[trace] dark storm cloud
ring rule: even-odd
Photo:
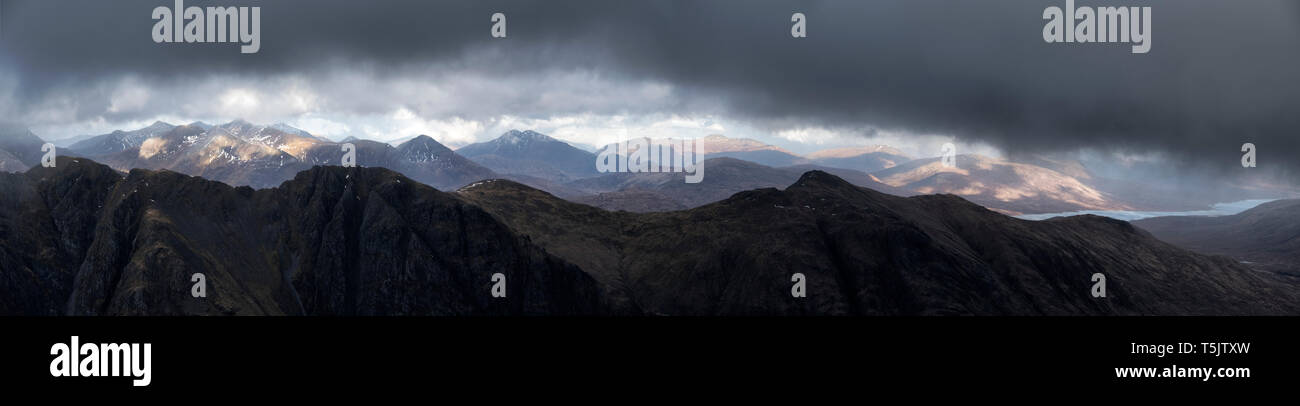
[[[187,5],[258,5],[263,7],[261,51],[243,56],[233,44],[161,45],[150,41],[150,10],[171,0],[74,3],[59,1],[2,3],[5,56],[20,76],[19,97],[37,97],[57,85],[91,83],[100,78],[129,72],[151,81],[174,82],[213,73],[263,74],[306,73],[342,66],[402,75],[423,64],[447,64],[505,78],[548,69],[591,69],[622,80],[659,80],[673,85],[682,99],[713,100],[718,113],[761,123],[852,128],[878,127],[988,141],[1010,152],[1088,147],[1162,151],[1187,161],[1224,167],[1237,164],[1243,141],[1258,145],[1261,164],[1293,162],[1300,154],[1300,5],[1293,1],[1078,1],[1079,5],[1153,6],[1152,48],[1148,54],[1130,54],[1128,44],[1049,44],[1042,41],[1043,9],[1063,1],[633,1],[416,2],[412,1],[188,1]],[[507,13],[509,39],[489,39],[490,13]],[[790,14],[803,11],[808,17],[808,38],[790,39]],[[489,58],[466,58],[474,52],[495,55]]]

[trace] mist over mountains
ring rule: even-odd
[[[24,127],[12,124],[0,123],[0,171],[16,172],[24,170],[30,167],[39,165],[43,153],[41,149],[44,143],[40,138]]]

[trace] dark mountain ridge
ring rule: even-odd
[[[55,168],[37,168],[23,174],[0,174],[0,225],[5,237],[0,243],[0,292],[0,313],[38,315],[257,314],[360,315],[595,314],[602,310],[593,280],[576,267],[550,255],[515,234],[480,209],[384,168],[315,167],[273,189],[253,190],[166,171],[132,170],[127,176],[88,160],[62,157]],[[207,282],[207,298],[191,298],[191,275],[203,272]],[[508,300],[489,296],[494,273],[506,275]]]
[[[769,188],[740,192],[725,200],[689,210],[664,213],[609,212],[567,202],[507,180],[485,183],[458,191],[555,255],[573,262],[592,274],[619,302],[650,314],[772,314],[917,315],[998,314],[1007,315],[1294,314],[1300,307],[1296,285],[1243,267],[1228,258],[1203,256],[1168,245],[1122,221],[1092,215],[1041,221],[1025,221],[999,214],[952,195],[898,197],[855,186],[824,172],[810,171],[785,190]],[[808,282],[808,298],[793,298],[790,292],[793,273],[804,273]],[[1090,292],[1094,272],[1107,276],[1107,298],[1093,298]]]
[[[571,202],[505,179],[478,182],[446,194],[384,168],[315,167],[274,188],[253,190],[166,171],[134,170],[125,175],[85,159],[61,157],[56,168],[35,168],[23,174],[0,174],[0,292],[0,314],[302,314],[315,315],[652,314],[675,315],[1218,315],[1295,314],[1300,311],[1297,284],[1274,274],[1252,270],[1229,258],[1195,254],[1160,241],[1129,223],[1090,215],[1032,222],[1000,215],[952,195],[898,197],[855,186],[823,171],[809,171],[783,190],[767,188],[746,191],[694,209],[661,213],[611,212]],[[494,299],[489,294],[495,272],[507,275],[509,299]],[[190,297],[192,273],[207,276],[208,297]],[[1094,272],[1107,276],[1107,298],[1090,296]],[[791,297],[792,276],[805,276],[808,297]]]

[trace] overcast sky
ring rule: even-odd
[[[578,143],[599,144],[625,133],[654,136],[722,134],[762,139],[802,152],[834,146],[888,141],[933,156],[946,139],[1008,152],[1098,149],[1157,155],[1225,170],[1239,164],[1243,141],[1258,145],[1261,165],[1293,166],[1300,156],[1300,5],[1293,0],[1211,1],[1078,0],[1079,5],[1153,6],[1150,53],[1132,54],[1128,44],[1048,44],[1042,40],[1043,8],[1065,1],[456,1],[292,1],[190,0],[186,5],[261,6],[261,52],[241,55],[236,44],[156,44],[151,37],[153,7],[172,5],[172,0],[114,1],[4,1],[0,1],[0,115],[24,123],[48,139],[144,126],[155,120],[285,122],[335,139],[351,135],[387,141],[427,134],[453,146],[491,138],[510,128],[534,129]],[[506,13],[508,38],[491,39],[491,13]],[[790,38],[791,13],[807,15],[808,38]]]

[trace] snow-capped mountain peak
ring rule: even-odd
[[[534,142],[558,142],[558,140],[543,134],[530,130],[510,130],[500,137],[493,141],[502,144],[526,144]]]

